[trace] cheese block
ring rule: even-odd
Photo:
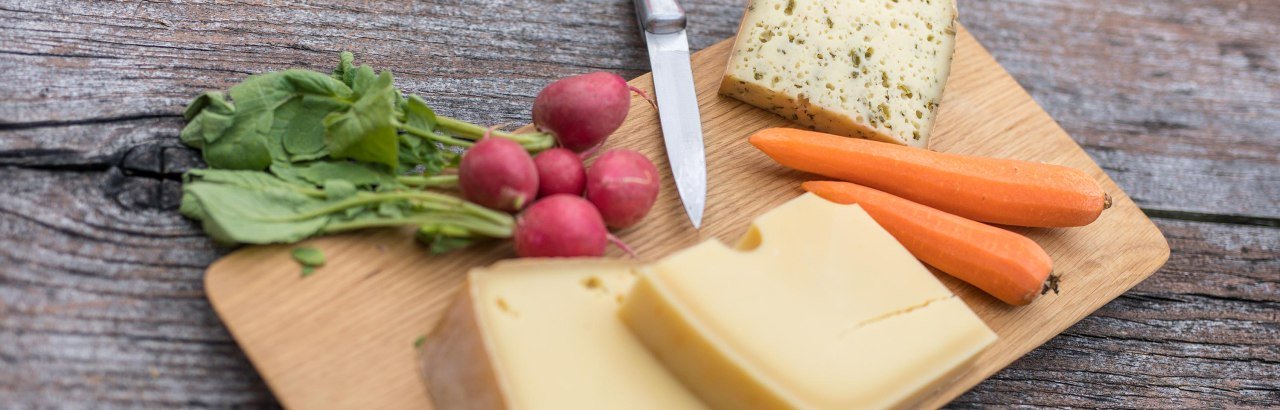
[[[629,263],[597,259],[569,260],[502,261],[491,267],[472,270],[461,292],[423,348],[423,370],[430,395],[437,409],[654,409],[697,409],[706,408],[687,390],[631,335],[617,318],[618,305],[635,280]]]
[[[808,193],[758,218],[736,249],[711,240],[670,256],[647,267],[620,310],[621,319],[668,368],[711,407],[725,409],[813,408],[818,409],[882,408],[910,406],[940,384],[950,381],[962,367],[997,338],[993,332],[918,261],[857,205],[837,205]]]
[[[719,92],[773,112],[820,131],[926,148],[954,52],[956,9],[954,0],[751,0],[745,14]]]

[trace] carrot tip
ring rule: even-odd
[[[1051,273],[1046,280],[1040,293],[1042,295],[1046,294],[1052,290],[1055,295],[1059,294],[1059,290],[1060,276],[1055,274]]]

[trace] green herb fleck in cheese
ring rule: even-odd
[[[949,71],[954,49],[956,10],[954,0],[752,0],[739,30],[739,35],[721,86],[722,93],[822,131],[849,136],[874,139],[920,147],[926,146]]]

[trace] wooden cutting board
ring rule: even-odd
[[[432,330],[442,310],[452,300],[468,269],[515,256],[509,243],[495,243],[449,255],[432,255],[413,241],[409,230],[381,230],[314,239],[301,245],[322,247],[330,263],[305,279],[288,253],[294,246],[255,246],[239,250],[212,264],[206,275],[206,290],[212,305],[279,400],[289,408],[430,408],[429,398],[418,374],[415,341]],[[1089,227],[1066,229],[1015,229],[1039,242],[1055,260],[1055,271],[1062,276],[1061,295],[1048,294],[1027,307],[1012,308],[944,274],[934,272],[997,332],[1000,338],[953,382],[933,394],[926,404],[939,407],[1059,333],[1149,276],[1169,258],[1169,247],[1158,229],[1072,139],[1050,118],[967,31],[959,31],[955,59],[931,148],[940,151],[1041,161],[1075,167],[1093,175],[1114,198],[1114,205]],[[715,93],[732,43],[726,40],[692,56],[705,133],[709,179],[708,205],[702,231],[692,230],[675,192],[664,152],[656,112],[640,99],[633,99],[629,120],[609,139],[609,148],[624,147],[647,153],[662,172],[663,187],[654,210],[640,226],[619,234],[647,260],[657,259],[673,251],[711,238],[731,242],[745,231],[751,219],[800,194],[799,183],[812,177],[778,166],[747,143],[746,136],[762,128],[790,125],[782,118]],[[651,76],[645,74],[630,83],[652,91]]]

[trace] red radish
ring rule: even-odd
[[[586,174],[580,157],[572,151],[562,148],[554,148],[540,153],[533,158],[537,170],[539,182],[538,197],[541,198],[556,194],[567,194],[578,196],[582,195],[586,182]]]
[[[596,72],[565,78],[551,83],[538,94],[533,105],[533,121],[539,130],[553,134],[561,146],[575,152],[582,152],[598,146],[623,123],[628,113],[630,104],[630,90],[640,91],[632,87],[620,76],[606,72]]]
[[[464,197],[468,200],[489,208],[507,211],[518,211],[534,199],[537,192],[539,183],[537,170],[533,160],[525,149],[515,142],[504,138],[484,138],[463,154],[459,168],[459,185]]]
[[[632,226],[641,220],[650,210],[655,202],[659,189],[658,171],[651,161],[641,153],[629,150],[611,150],[602,154],[590,168],[587,173],[586,198],[598,208],[608,227],[621,229]]]
[[[518,255],[522,257],[598,257],[603,255],[609,242],[609,236],[606,226],[597,209],[589,202],[578,196],[563,194],[557,194],[539,200],[532,205],[517,218],[514,234],[515,248]]]

